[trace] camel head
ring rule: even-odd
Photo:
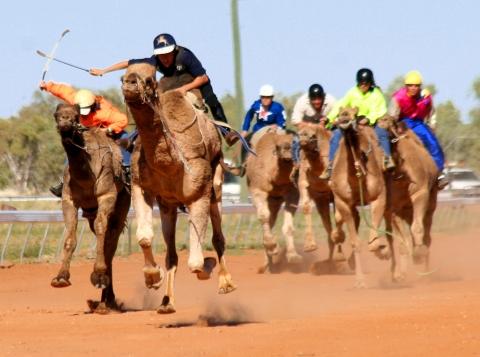
[[[308,124],[306,125],[305,125],[300,129],[298,133],[300,146],[302,150],[309,151],[313,151],[317,150],[317,140],[318,142],[317,134],[317,130],[316,125],[312,125]]]
[[[74,130],[78,129],[81,125],[79,121],[80,119],[80,113],[79,106],[77,105],[63,104],[59,104],[56,109],[54,115],[58,131],[61,134],[73,133]]]
[[[387,114],[384,115],[384,116],[378,119],[377,124],[379,126],[387,130],[395,136],[397,137],[402,135],[406,132],[408,128],[404,122],[396,120],[395,118]]]
[[[152,101],[157,95],[157,90],[156,71],[155,67],[147,63],[136,63],[128,66],[126,73],[121,79],[122,83],[122,90],[126,103],[144,103]]]
[[[293,139],[291,134],[276,134],[275,137],[275,146],[274,155],[276,155],[280,161],[289,162],[293,161],[292,148],[292,139]]]
[[[358,108],[354,107],[355,108],[345,107],[340,107],[338,117],[336,122],[339,127],[344,130],[349,128],[351,126],[356,124],[356,121],[358,112]]]

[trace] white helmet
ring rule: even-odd
[[[80,114],[83,115],[87,115],[89,114],[91,110],[91,106],[95,103],[96,98],[94,94],[90,90],[86,89],[80,89],[75,95],[74,99],[74,103],[79,105],[80,109]]]
[[[259,95],[262,97],[273,97],[274,95],[274,89],[272,85],[267,84],[265,85],[264,85],[260,88]]]

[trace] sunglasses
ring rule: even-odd
[[[406,84],[407,87],[419,87],[422,85],[416,84]]]

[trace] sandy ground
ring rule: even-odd
[[[48,284],[58,269],[58,264],[17,265],[9,269],[0,269],[0,355],[60,355],[64,356],[91,355],[139,356],[146,355],[173,356],[374,356],[480,356],[480,262],[478,255],[480,240],[477,234],[461,234],[457,237],[435,237],[432,256],[433,273],[427,276],[417,275],[414,266],[406,284],[396,285],[390,282],[387,263],[378,261],[365,253],[368,289],[354,290],[352,275],[329,275],[315,276],[307,272],[298,274],[288,272],[260,275],[255,272],[263,260],[262,252],[255,251],[227,257],[232,274],[239,287],[237,291],[225,296],[216,295],[217,275],[208,281],[199,281],[186,270],[186,253],[181,254],[177,281],[176,314],[159,316],[154,309],[160,303],[163,291],[147,291],[142,284],[142,258],[137,255],[128,258],[117,258],[115,264],[115,286],[118,299],[123,301],[129,312],[100,315],[86,313],[86,299],[99,297],[99,292],[90,285],[89,278],[93,263],[89,261],[76,261],[72,268],[72,286],[64,289],[52,289]],[[206,316],[212,324],[206,327],[198,323],[199,315]],[[323,243],[316,255],[326,257]]]

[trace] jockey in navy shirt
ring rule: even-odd
[[[190,82],[176,89],[184,94],[190,90],[198,88],[201,92],[203,98],[210,109],[215,120],[227,123],[227,119],[222,106],[214,92],[209,78],[201,63],[193,53],[189,49],[177,45],[175,39],[169,34],[164,33],[157,36],[153,41],[154,49],[153,54],[150,58],[134,59],[120,62],[104,69],[90,69],[91,75],[102,75],[109,72],[127,68],[130,64],[137,63],[149,63],[153,66],[166,77],[180,76],[184,74],[190,74],[194,79]],[[230,146],[238,139],[233,133],[227,129],[225,136],[226,141]]]
[[[256,123],[254,125],[252,134],[267,126],[276,126],[285,130],[286,122],[284,107],[280,103],[273,101],[274,91],[272,85],[263,85],[260,90],[260,99],[255,101],[247,112],[242,127],[242,136],[246,137],[250,128],[253,119],[255,118]]]

